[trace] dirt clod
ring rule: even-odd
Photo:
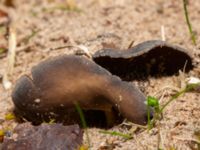
[[[14,138],[16,139],[5,137],[4,141],[2,145],[2,150],[53,150],[57,149],[62,150],[71,150],[78,149],[78,147],[82,144],[83,134],[82,130],[80,129],[78,125],[64,126],[60,124],[43,124],[39,126],[34,126],[29,123],[25,123],[25,124],[18,125],[13,132],[18,135]]]

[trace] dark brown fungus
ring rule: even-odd
[[[24,124],[19,124],[14,130],[14,134],[18,136],[9,137],[5,137],[4,141],[2,145],[2,150],[57,150],[55,149],[64,150],[74,150],[79,148],[82,143],[83,139],[83,133],[79,126],[77,125],[64,126],[60,124],[43,124],[39,126],[34,126],[29,123],[22,123]]]
[[[49,121],[53,118],[54,119],[63,120],[67,122],[78,119],[79,121],[79,116],[75,109],[75,103],[78,103],[82,109],[86,111],[94,110],[106,112],[105,113],[107,124],[111,125],[116,119],[114,113],[120,114],[132,122],[140,124],[146,124],[146,116],[147,114],[145,102],[145,96],[134,86],[130,83],[123,81],[119,78],[110,74],[109,72],[92,61],[83,56],[65,55],[57,57],[47,60],[32,68],[32,79],[26,75],[21,77],[17,82],[12,94],[12,99],[15,105],[15,112],[17,116],[20,116],[34,123],[45,121]],[[86,120],[87,122],[87,114],[85,114]],[[101,122],[101,119],[97,118],[96,119]]]
[[[93,59],[96,63],[110,71],[111,73],[120,77],[124,80],[143,80],[148,78],[146,77],[152,76],[156,77],[163,76],[173,75],[178,73],[178,70],[183,70],[185,66],[185,71],[187,72],[193,68],[192,62],[192,58],[190,56],[186,51],[186,50],[180,47],[169,44],[163,41],[157,40],[150,40],[152,41],[147,41],[139,44],[134,47],[127,50],[123,50],[105,49],[98,51],[93,55]]]

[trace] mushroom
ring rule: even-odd
[[[93,59],[96,63],[110,71],[113,74],[118,76],[124,80],[142,80],[147,79],[148,76],[153,76],[157,77],[162,76],[167,76],[175,74],[181,69],[184,69],[185,72],[187,72],[193,68],[192,59],[185,49],[180,47],[169,44],[163,41],[157,40],[150,40],[139,44],[132,48],[126,50],[104,49],[98,51],[93,55]]]
[[[111,74],[105,69],[83,56],[69,55],[62,55],[44,61],[32,68],[32,78],[26,75],[22,76],[17,82],[12,94],[12,99],[15,106],[14,112],[18,116],[34,123],[40,123],[44,121],[50,121],[52,118],[55,119],[68,121],[74,118],[76,113],[75,105],[77,104],[84,110],[99,110],[105,112],[108,125],[112,125],[113,121],[115,120],[113,110],[117,110],[122,116],[135,123],[146,125],[147,121],[147,108],[145,102],[146,98],[133,84],[123,81],[118,77]]]

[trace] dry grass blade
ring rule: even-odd
[[[9,35],[9,43],[8,58],[8,73],[11,74],[13,73],[14,64],[15,60],[15,56],[16,44],[16,33],[14,28],[10,28]]]
[[[132,40],[129,45],[128,48],[129,49],[132,47],[135,41],[133,40]]]
[[[165,30],[165,28],[162,24],[161,29],[161,35],[162,41],[166,41]]]
[[[133,137],[129,134],[125,134],[120,132],[112,131],[102,130],[100,131],[99,132],[99,133],[108,134],[114,136],[119,136],[123,138],[129,140],[127,139],[132,139]]]
[[[7,61],[7,67],[4,74],[3,79],[3,85],[5,89],[10,89],[12,84],[11,83],[8,78],[8,76],[12,75],[15,61],[15,57],[16,45],[16,33],[14,28],[10,27],[9,32],[8,50]]]

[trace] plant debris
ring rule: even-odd
[[[24,149],[29,150],[53,150],[57,149],[62,150],[73,150],[78,149],[78,148],[82,143],[83,137],[83,133],[79,126],[77,125],[64,126],[60,124],[42,124],[39,126],[34,126],[29,123],[19,124],[14,130],[13,135],[11,138],[4,136],[4,141],[2,145],[2,150],[12,150],[10,149],[20,150]]]

